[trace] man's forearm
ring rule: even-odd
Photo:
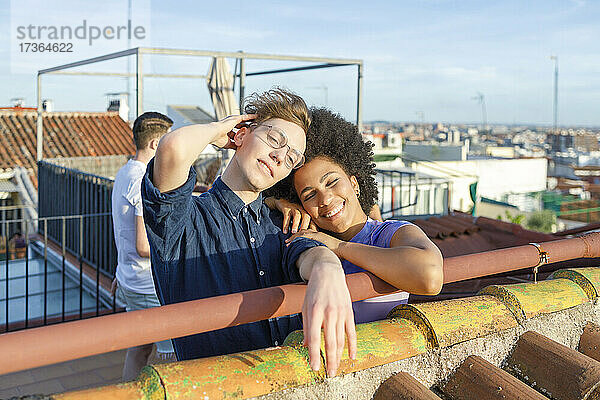
[[[190,166],[198,157],[206,147],[209,144],[218,136],[218,131],[212,122],[208,124],[198,124],[182,127],[166,134],[161,138],[157,153],[161,148],[176,152],[178,160]]]
[[[212,124],[192,125],[180,128],[174,131],[167,133],[160,141],[156,154],[154,167],[153,180],[154,185],[162,192],[170,191],[182,185],[187,179],[190,167],[206,147],[209,144],[214,140],[219,131]]]
[[[139,256],[145,258],[150,258],[150,247],[143,218],[142,216],[136,216],[135,219],[136,243],[136,250]]]
[[[304,280],[309,281],[313,270],[316,265],[322,268],[332,268],[342,270],[341,264],[338,257],[330,250],[326,247],[320,246],[318,247],[314,247],[303,252],[298,259],[297,264],[300,275]]]

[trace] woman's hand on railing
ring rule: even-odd
[[[316,225],[312,222],[310,215],[299,205],[283,199],[277,199],[273,197],[269,197],[265,199],[265,204],[271,209],[280,211],[283,215],[283,224],[282,229],[283,233],[287,234],[290,227],[291,227],[290,232],[293,234],[301,230],[310,229],[316,231],[317,229]]]

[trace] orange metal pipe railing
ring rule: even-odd
[[[0,364],[0,375],[4,374],[117,350],[152,342],[195,334],[300,312],[302,307],[306,286],[301,284],[290,284],[169,305],[162,307],[117,314],[9,333],[0,335],[0,352],[4,361]],[[526,245],[517,247],[448,258],[444,260],[444,282],[447,283],[536,266],[539,260],[539,252],[534,246]],[[543,243],[541,248],[548,253],[550,263],[585,257],[600,257],[600,233],[593,233],[580,238],[566,239]],[[346,277],[352,300],[356,301],[396,291],[395,288],[369,273],[355,273]]]
[[[444,283],[449,283],[532,267],[537,265],[539,261],[539,252],[534,246],[529,245],[515,247],[448,258],[444,260]],[[595,258],[600,257],[600,231],[575,238],[552,241],[540,243],[542,249],[548,253],[548,262],[552,263],[580,258]]]

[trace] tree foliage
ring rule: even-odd
[[[532,230],[547,233],[551,233],[556,226],[556,215],[550,210],[543,210],[532,213],[529,217],[526,222],[526,228]]]

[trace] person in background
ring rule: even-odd
[[[141,194],[141,184],[148,162],[154,157],[160,138],[168,132],[173,123],[171,119],[159,112],[146,112],[136,119],[133,126],[133,138],[136,148],[136,154],[117,172],[112,193],[112,215],[115,241],[118,254],[118,262],[112,290],[122,302],[126,304],[126,310],[131,311],[160,306],[155,290],[151,271],[150,250],[144,222]],[[143,367],[147,364],[153,349],[153,344],[147,344],[128,349],[123,370],[123,382],[135,379]],[[157,342],[157,356],[163,360],[174,360],[174,351],[170,340]]]
[[[367,270],[402,291],[353,303],[356,324],[384,319],[394,306],[407,303],[409,293],[431,295],[439,293],[443,283],[442,255],[437,247],[420,228],[410,222],[392,220],[378,221],[368,216],[373,214],[377,198],[377,187],[373,159],[372,144],[364,141],[356,126],[326,109],[312,109],[312,125],[307,140],[306,163],[264,194],[270,196],[266,201],[270,207],[279,209],[284,215],[284,231],[290,224],[294,228],[308,228],[312,222],[317,228],[301,230],[290,237],[288,241],[301,237],[314,239],[323,243],[340,258],[346,274]]]

